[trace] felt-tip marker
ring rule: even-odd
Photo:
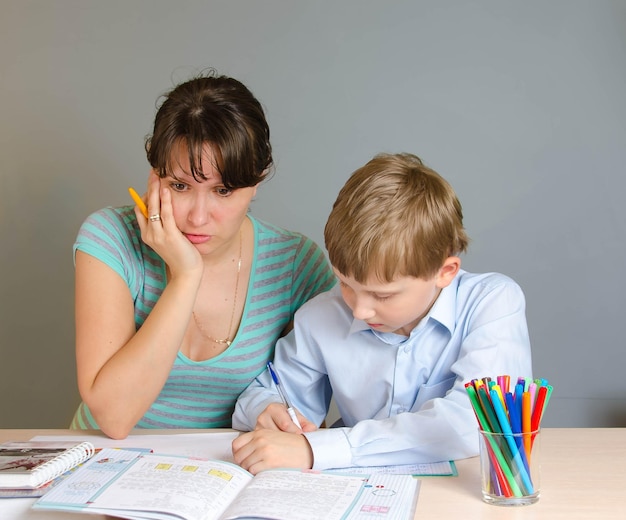
[[[298,428],[302,429],[302,428],[296,415],[295,411],[283,390],[278,375],[274,369],[271,361],[267,363],[267,367],[277,389],[282,401],[286,407],[289,414],[293,422]]]
[[[148,218],[148,211],[146,206],[144,202],[135,190],[131,187],[129,187],[128,190],[130,195],[145,217]]]

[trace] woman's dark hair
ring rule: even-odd
[[[156,114],[152,135],[146,138],[145,145],[148,161],[161,178],[167,176],[177,164],[171,164],[176,158],[175,152],[182,141],[188,149],[191,173],[196,180],[206,180],[202,167],[203,146],[207,144],[211,146],[217,164],[213,165],[221,175],[224,186],[231,189],[255,186],[264,179],[273,163],[269,129],[262,106],[247,87],[233,78],[218,75],[212,69],[206,73],[180,84],[166,94]]]

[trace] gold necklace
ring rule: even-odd
[[[234,339],[230,340],[230,336],[234,320],[234,315],[236,307],[237,298],[242,258],[242,232],[240,228],[240,241],[239,256],[237,268],[237,274],[233,304],[228,332],[228,337],[225,339],[217,339],[207,334],[197,317],[195,311],[192,311],[192,315],[196,324],[202,335],[214,343],[223,344],[229,347],[232,343]]]

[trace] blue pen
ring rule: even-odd
[[[518,383],[515,387],[514,396],[515,410],[521,422],[522,412],[522,396],[524,388],[524,383]]]
[[[523,442],[523,438],[518,435],[522,433],[521,406],[521,397],[519,400],[519,410],[518,407],[518,403],[515,401],[512,393],[508,392],[505,395],[505,400],[508,412],[511,429],[514,434],[519,434],[514,437],[523,463],[530,476],[530,469]]]
[[[293,422],[298,428],[302,429],[294,409],[290,404],[290,402],[282,388],[278,375],[274,370],[272,362],[268,362],[267,367],[276,387],[277,390]]]

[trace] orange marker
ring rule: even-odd
[[[532,446],[530,433],[531,431],[531,401],[529,392],[522,392],[522,427],[524,444],[527,458],[530,461],[531,450]]]
[[[135,190],[131,187],[128,188],[129,193],[145,217],[148,218],[148,211],[146,206],[144,202]]]

